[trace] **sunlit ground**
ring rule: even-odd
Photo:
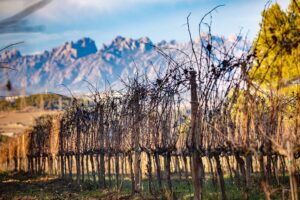
[[[108,186],[109,189],[99,189],[98,185],[91,181],[86,181],[83,185],[78,185],[73,182],[69,183],[56,177],[29,175],[25,173],[16,173],[12,172],[8,173],[0,173],[0,199],[165,199],[169,196],[168,192],[164,189],[161,192],[158,188],[158,184],[154,180],[154,194],[151,195],[148,191],[148,180],[143,180],[143,191],[140,195],[131,196],[131,181],[126,177],[121,183],[121,187],[117,188],[114,180],[112,180],[111,186]],[[179,177],[172,180],[172,185],[175,195],[179,199],[191,199],[193,192],[190,178],[188,181],[182,177],[181,181]],[[218,185],[213,183],[211,179],[207,178],[204,187],[204,199],[213,200],[220,199],[220,195]],[[226,191],[228,199],[242,199],[242,190],[234,184],[232,182],[227,176],[225,180],[226,186]],[[264,194],[258,183],[259,182],[254,176],[250,188],[250,199],[256,200],[259,199],[264,199]],[[283,191],[278,188],[271,197],[274,199],[281,199]],[[285,184],[288,185],[288,177],[286,177]],[[166,184],[162,187],[166,189]],[[108,179],[106,184],[109,184]],[[284,195],[288,195],[288,191],[287,193]]]

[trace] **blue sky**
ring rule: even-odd
[[[241,29],[244,35],[248,34],[249,39],[253,39],[258,31],[261,18],[261,13],[267,0],[53,0],[50,4],[31,15],[27,18],[30,24],[35,25],[44,25],[44,31],[39,33],[13,33],[0,35],[0,47],[19,41],[25,42],[17,47],[24,54],[28,54],[40,52],[60,45],[66,41],[75,41],[83,37],[90,37],[95,40],[98,48],[101,48],[103,43],[108,43],[118,35],[135,38],[147,36],[154,42],[158,42],[162,40],[176,40],[180,42],[188,41],[187,27],[183,25],[186,23],[186,17],[191,11],[191,26],[193,35],[196,38],[198,31],[198,23],[204,14],[214,7],[220,4],[225,4],[225,6],[218,9],[213,15],[213,33],[227,37],[233,34],[239,33]],[[36,1],[32,0],[0,0],[0,19],[7,17]],[[276,0],[284,9],[287,9],[289,0]]]

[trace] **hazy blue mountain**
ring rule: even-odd
[[[153,45],[163,49],[171,56],[179,60],[184,56],[178,51],[169,49],[182,49],[188,51],[190,48],[187,43],[181,44],[173,40],[169,42],[163,41],[155,44],[147,37],[136,39],[128,38],[117,36],[111,43],[105,44],[98,50],[93,40],[89,38],[85,38],[81,39],[76,42],[67,42],[60,46],[49,51],[44,51],[43,53],[32,55],[22,55],[19,51],[15,49],[3,52],[0,56],[0,62],[5,62],[9,66],[16,69],[16,71],[9,70],[1,70],[0,73],[1,92],[2,94],[9,79],[14,90],[26,89],[27,93],[34,93],[46,91],[63,93],[67,93],[67,89],[61,85],[67,86],[71,91],[83,93],[89,91],[87,81],[101,89],[109,84],[114,85],[118,85],[120,79],[124,79],[133,74],[135,70],[147,73],[149,77],[154,77],[165,69],[168,64],[161,54],[157,52]],[[216,41],[221,39],[216,37]]]

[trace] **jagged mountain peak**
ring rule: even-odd
[[[148,77],[155,77],[160,70],[164,70],[167,65],[165,58],[158,53],[153,47],[154,45],[162,47],[176,59],[176,57],[181,59],[182,55],[176,51],[172,51],[172,49],[180,49],[189,50],[189,43],[178,43],[174,40],[170,41],[163,41],[154,44],[148,37],[134,39],[127,37],[117,36],[108,45],[104,45],[98,52],[94,41],[89,38],[83,38],[74,42],[67,42],[60,46],[49,51],[45,51],[39,54],[22,56],[19,50],[13,50],[1,52],[0,58],[0,62],[5,61],[10,66],[18,70],[13,70],[8,73],[4,73],[4,70],[0,71],[0,96],[5,85],[1,88],[1,84],[5,84],[9,80],[14,80],[13,85],[14,88],[25,88],[30,92],[38,92],[47,89],[48,91],[61,92],[66,92],[61,85],[65,85],[73,91],[87,91],[84,79],[94,84],[99,84],[101,88],[107,81],[113,84],[118,84],[120,79],[125,80],[134,73],[135,70],[140,70],[147,73]]]
[[[83,55],[78,55],[78,57],[86,56],[85,55],[84,53],[88,54],[95,53],[97,50],[97,48],[95,44],[95,41],[87,37],[85,37],[75,42],[71,42],[70,47],[80,52],[78,53]]]
[[[159,42],[158,41],[157,46],[161,47],[170,46],[174,46],[178,45],[177,41],[175,40],[171,40],[168,42],[165,40],[163,40]]]
[[[1,60],[5,60],[7,62],[11,60],[14,60],[18,58],[22,57],[21,52],[17,49],[14,49],[10,50],[6,50],[2,53],[1,54],[0,56]]]
[[[94,40],[85,37],[75,42],[67,42],[65,43],[61,46],[57,48],[53,49],[53,51],[52,51],[54,59],[65,59],[63,58],[72,59],[77,59],[88,55],[93,54],[97,52],[97,48],[95,44]]]
[[[104,44],[102,50],[104,52],[110,53],[118,55],[122,52],[127,53],[125,52],[130,52],[139,51],[144,52],[152,49],[152,45],[153,45],[152,41],[147,37],[143,37],[138,39],[133,39],[128,37],[118,36],[117,37],[113,39],[111,43],[107,45]]]
[[[152,44],[152,41],[148,38],[150,37],[142,37],[138,39],[139,42],[147,44],[148,43]]]

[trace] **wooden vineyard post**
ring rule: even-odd
[[[197,95],[197,91],[196,72],[191,70],[190,75],[191,97],[191,124],[192,128],[191,130],[192,138],[191,142],[192,152],[191,161],[192,167],[191,165],[192,171],[192,177],[194,189],[194,200],[201,200],[202,198],[202,189],[200,171],[200,166],[201,168],[200,161],[201,157],[200,159],[199,147],[201,147],[201,134],[199,130],[199,121],[198,110],[199,104]]]
[[[139,99],[139,91],[135,91],[134,98],[134,104],[135,109],[134,116],[134,132],[133,130],[134,138],[134,170],[135,188],[135,192],[139,192],[140,190],[141,183],[140,176],[141,178],[140,174],[141,156],[139,142],[140,139],[139,134],[139,124],[140,116]]]

